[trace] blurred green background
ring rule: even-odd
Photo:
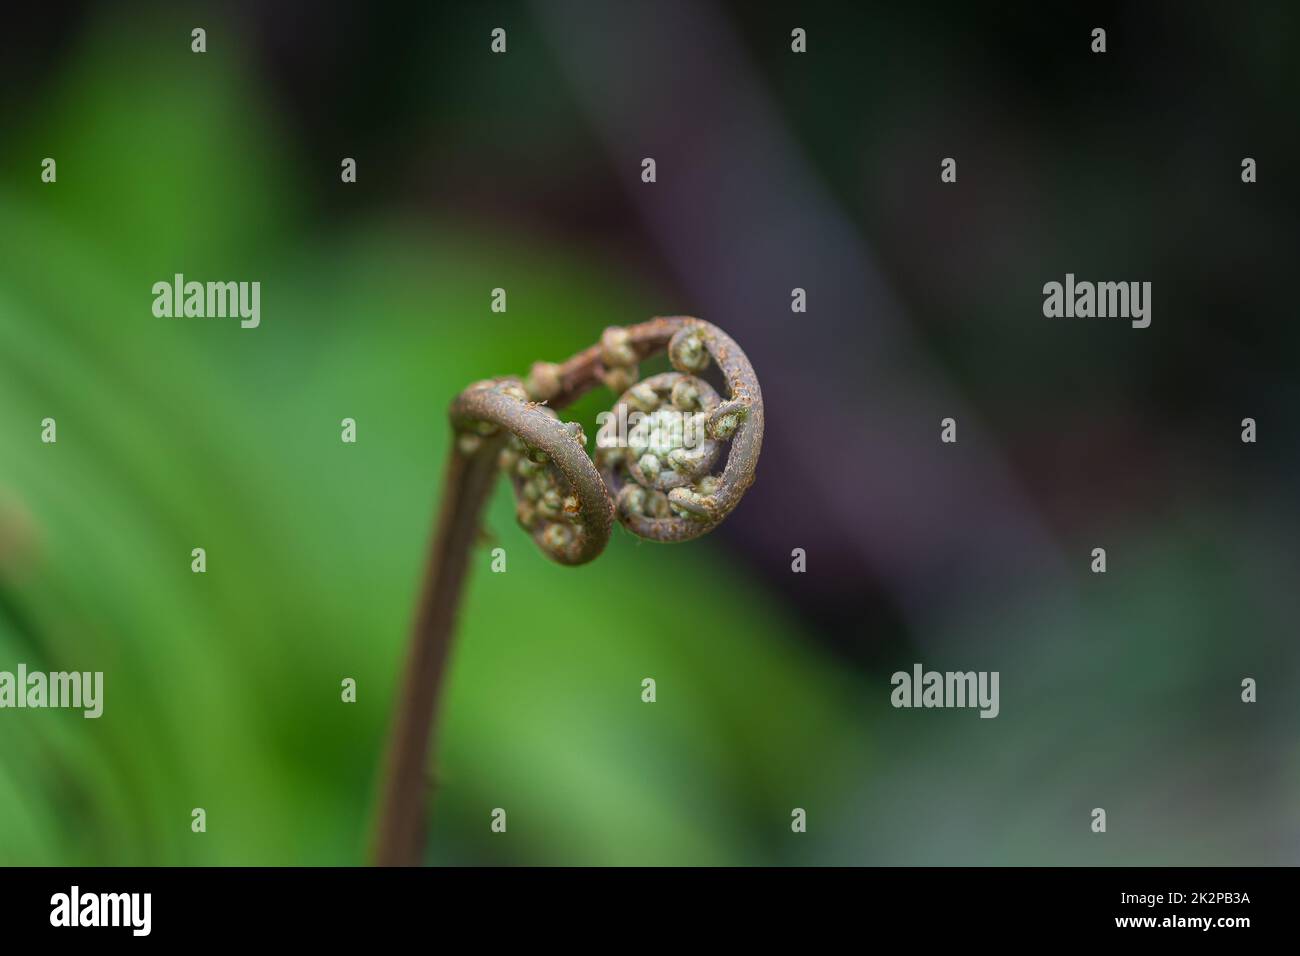
[[[637,208],[637,166],[610,144],[621,115],[568,58],[583,46],[577,20],[610,8],[509,4],[383,8],[253,4],[205,8],[75,6],[54,19],[30,14],[6,38],[0,150],[0,669],[103,670],[105,712],[0,711],[0,864],[351,864],[363,862],[380,758],[448,443],[445,407],[467,382],[566,357],[596,340],[603,326],[685,311],[718,321],[749,349],[764,389],[771,429],[755,490],[718,535],[675,548],[642,543],[619,530],[601,560],[576,570],[547,563],[514,524],[510,492],[498,487],[486,525],[508,554],[509,573],[488,575],[488,548],[477,553],[442,716],[431,863],[633,864],[899,863],[1293,863],[1300,847],[1295,628],[1295,333],[1281,278],[1294,185],[1249,211],[1231,197],[1240,149],[1225,146],[1222,192],[1200,200],[1239,214],[1239,254],[1193,249],[1156,153],[1115,152],[1017,182],[1007,165],[1055,155],[1057,126],[1033,102],[1096,105],[1081,83],[1014,70],[1014,25],[990,54],[991,27],[827,6],[803,14],[824,54],[796,76],[787,59],[789,18],[778,7],[667,7],[659,36],[631,28],[622,96],[657,97],[638,61],[666,37],[699,90],[704,106],[669,97],[658,110],[679,133],[659,176],[678,176],[715,107],[735,121],[721,135],[754,145],[755,168],[784,156],[806,180],[708,179],[709,209],[665,189],[664,220]],[[1101,278],[1157,278],[1151,335],[1116,326],[1043,330],[1038,287],[1095,262]],[[867,237],[852,265],[894,291],[879,301],[813,290],[808,325],[793,328],[781,251],[846,231]],[[963,112],[925,66],[978,75],[963,95],[1013,104],[965,136],[995,181],[942,212],[935,194],[941,131]],[[890,709],[888,675],[912,665],[1002,671],[1002,715]],[[151,285],[180,272],[193,279],[262,282],[262,323],[153,317]],[[727,211],[761,209],[767,190],[828,211],[764,243],[771,260],[726,257],[755,232]],[[1222,41],[1282,103],[1295,92],[1294,67],[1268,57],[1270,30],[1248,15]],[[1133,31],[1199,50],[1213,29],[1168,27],[1156,14]],[[938,409],[966,412],[955,454],[936,462]],[[748,307],[725,276],[770,284],[770,313]],[[1237,281],[1255,290],[1249,318],[1217,310]],[[726,106],[729,70],[767,98]],[[487,54],[489,29],[510,25],[508,68]],[[1259,408],[1262,446],[1240,446],[1237,421]],[[864,64],[850,37],[908,52]],[[1088,552],[1103,542],[1112,572],[1089,575]],[[1260,703],[1239,703],[1239,680],[1261,679]],[[1108,808],[1110,833],[1088,833],[1091,807]],[[1100,201],[1134,220],[1086,221]],[[342,156],[358,158],[358,184],[339,183]],[[809,550],[808,575],[789,573],[791,548]],[[1214,166],[1194,149],[1182,183]],[[808,809],[809,833],[790,833],[791,808]],[[509,812],[508,836],[489,832],[493,807]],[[208,53],[189,52],[194,25],[207,27]],[[508,313],[488,310],[495,286],[508,288]],[[44,417],[58,420],[58,444],[39,442]],[[339,441],[342,418],[357,419],[358,444]],[[44,156],[58,160],[58,183],[39,181]],[[193,547],[207,549],[208,573],[190,573]],[[191,808],[207,810],[207,833],[190,832]],[[342,678],[358,681],[357,703],[340,702]],[[639,700],[645,676],[658,681],[658,703]],[[698,262],[725,278],[702,290]],[[578,408],[593,435],[597,399]],[[1202,264],[1235,261],[1207,280]]]

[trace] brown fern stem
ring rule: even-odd
[[[433,733],[436,714],[471,550],[479,531],[480,514],[496,477],[494,457],[483,454],[467,456],[454,446],[445,477],[444,492],[417,610],[386,761],[377,830],[374,836],[373,860],[378,866],[418,866],[424,845],[425,806],[429,787],[426,759]]]

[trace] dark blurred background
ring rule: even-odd
[[[359,863],[385,730],[448,439],[445,405],[469,381],[567,357],[614,325],[677,312],[707,317],[743,344],[762,382],[768,425],[757,485],[718,532],[690,546],[656,547],[619,532],[602,560],[576,571],[547,564],[513,525],[508,490],[494,497],[489,526],[511,557],[507,575],[491,575],[480,553],[450,679],[429,860],[444,863],[1293,864],[1300,849],[1295,627],[1297,560],[1296,125],[1298,10],[1270,3],[908,5],[546,2],[541,3],[73,5],[12,10],[0,39],[0,665],[106,671],[106,713],[0,712],[0,863]],[[889,708],[889,675],[918,661],[935,670],[1000,670],[1002,715]],[[151,285],[174,275],[263,282],[262,325],[153,318]],[[1152,324],[1042,317],[1042,285],[1070,272],[1080,279],[1152,282]],[[509,837],[489,833],[489,811],[509,810]],[[209,573],[190,574],[189,551],[207,546]],[[207,808],[209,833],[190,833],[190,808]],[[58,419],[58,445],[38,442],[45,416]],[[338,441],[342,417],[358,420],[358,444]],[[941,418],[957,419],[958,444],[939,443]],[[808,809],[808,833],[790,833],[791,808]],[[1107,548],[1108,573],[1089,573],[1092,548]],[[339,702],[340,679],[358,680],[357,704]],[[358,183],[340,183],[341,158],[357,159]],[[1246,676],[1260,681],[1258,704],[1239,700]],[[508,313],[489,311],[492,288],[508,290]],[[207,54],[189,52],[193,27],[207,29]],[[58,183],[39,181],[44,156],[57,158]],[[644,676],[659,681],[655,705],[639,701]],[[1089,810],[1101,806],[1110,829],[1091,834]],[[942,158],[957,159],[958,182],[940,182]],[[489,52],[494,27],[507,30],[507,54]],[[1258,443],[1240,441],[1242,418],[1258,421]],[[1241,182],[1242,158],[1258,161],[1258,183]],[[657,183],[641,182],[641,158],[656,158]],[[1092,28],[1107,30],[1107,53],[1090,52]],[[807,54],[790,52],[793,28],[807,30]],[[807,290],[807,313],[791,313],[792,288]],[[791,549],[806,549],[807,573],[791,573]],[[604,397],[580,405],[589,432]]]

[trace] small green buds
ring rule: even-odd
[[[684,377],[673,385],[670,396],[672,404],[677,408],[683,411],[695,411],[701,407],[701,396],[696,380],[690,377]]]
[[[699,373],[708,366],[710,357],[699,332],[692,328],[686,328],[674,335],[668,349],[670,360],[675,368],[684,373]]]
[[[561,554],[569,547],[573,540],[574,532],[568,525],[556,523],[550,523],[544,530],[542,536],[542,542],[547,549],[556,554]]]
[[[645,381],[634,385],[626,391],[624,399],[630,407],[645,414],[652,412],[658,408],[661,402],[660,396]]]
[[[716,501],[712,495],[704,495],[694,490],[685,487],[672,489],[668,494],[668,500],[673,512],[682,517],[694,520],[711,520],[715,517],[717,509]]]
[[[612,392],[622,392],[628,389],[637,380],[637,366],[617,366],[609,369],[605,372],[602,380],[604,385]]]
[[[636,351],[631,342],[630,332],[621,327],[609,327],[602,333],[600,349],[601,362],[608,368],[619,366],[633,366],[637,364],[638,358]]]
[[[563,386],[559,365],[546,362],[535,362],[532,367],[525,386],[527,393],[532,400],[539,401],[548,401],[556,397],[560,392]]]
[[[748,412],[748,405],[732,400],[721,404],[710,413],[706,426],[706,430],[710,437],[716,440],[727,440],[731,438]]]

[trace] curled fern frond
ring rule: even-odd
[[[763,433],[763,407],[757,377],[740,347],[717,327],[695,318],[661,318],[634,328],[642,359],[665,347],[676,371],[647,379],[626,391],[619,401],[648,415],[646,432],[626,448],[601,457],[602,474],[616,501],[619,520],[637,536],[663,542],[683,541],[697,537],[715,528],[736,506],[754,479]],[[715,362],[729,393],[725,399],[701,376]],[[726,450],[725,466],[715,474],[715,466]]]
[[[710,531],[734,509],[754,478],[763,432],[762,400],[755,372],[740,347],[715,325],[691,317],[664,317],[634,326],[606,328],[599,343],[562,364],[535,363],[526,382],[507,378],[475,383],[454,401],[450,415],[459,436],[458,448],[466,454],[497,454],[515,489],[519,522],[548,556],[563,564],[580,564],[595,558],[607,543],[613,515],[635,535],[660,542],[686,541]],[[626,442],[596,449],[595,464],[587,455],[580,425],[559,420],[558,411],[598,384],[619,394],[613,414],[640,418],[641,424]],[[638,381],[639,365],[666,350],[675,370]],[[715,363],[728,392],[724,398],[702,375]],[[725,450],[725,467],[715,470]]]
[[[762,399],[755,373],[740,347],[716,326],[691,317],[666,317],[631,326],[606,328],[599,342],[562,363],[536,362],[525,380],[501,378],[477,382],[457,396],[449,410],[455,438],[388,748],[374,847],[374,861],[386,865],[413,865],[422,855],[430,745],[445,668],[479,517],[497,472],[505,471],[515,491],[517,520],[550,559],[575,566],[596,558],[608,543],[615,516],[632,534],[668,543],[696,538],[714,528],[734,509],[754,479],[763,433]],[[588,391],[603,384],[618,396],[614,414],[639,415],[639,430],[590,457],[581,425],[561,420],[560,411]],[[640,365],[666,351],[674,370],[639,380]],[[715,365],[725,396],[705,378]]]
[[[497,455],[501,469],[507,473],[516,492],[518,521],[548,556],[563,564],[582,564],[597,556],[607,543],[612,525],[612,506],[600,476],[585,449],[586,439],[579,424],[561,422],[554,410],[530,400],[522,382],[511,378],[474,384],[459,395],[451,407],[452,422],[458,433],[458,451],[475,455]]]

